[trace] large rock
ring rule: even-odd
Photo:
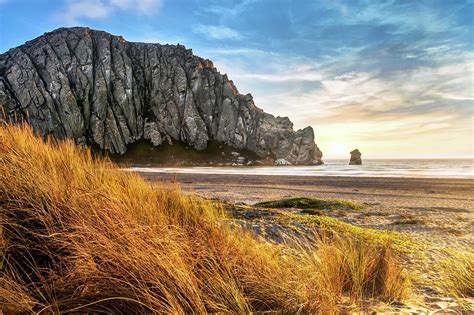
[[[361,154],[361,152],[357,149],[354,150],[350,152],[351,155],[349,165],[362,165]]]
[[[33,127],[35,131],[43,135],[52,135],[58,139],[71,138],[79,143],[94,144],[113,153],[123,154],[127,149],[127,145],[142,138],[149,139],[156,147],[167,139],[181,141],[199,150],[205,149],[209,140],[219,141],[237,149],[246,149],[264,157],[283,159],[293,164],[322,164],[322,154],[314,142],[314,134],[311,126],[294,132],[291,120],[285,117],[275,117],[256,107],[250,94],[242,95],[230,80],[215,69],[212,62],[193,55],[191,50],[181,46],[126,42],[123,38],[100,31],[78,28],[63,28],[53,31],[0,55],[0,104],[3,114],[15,121],[26,119]]]

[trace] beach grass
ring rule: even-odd
[[[94,158],[89,150],[77,146],[71,141],[58,142],[37,137],[29,127],[4,124],[0,128],[0,303],[2,313],[65,313],[69,312],[90,313],[245,313],[271,310],[286,313],[323,313],[336,312],[348,307],[361,308],[365,301],[402,301],[410,295],[410,281],[400,264],[398,256],[387,243],[366,241],[355,232],[350,238],[343,234],[302,242],[297,249],[262,241],[240,228],[227,224],[222,207],[215,203],[183,194],[177,185],[151,185],[135,174],[119,170],[109,159],[98,157]],[[305,215],[333,226],[337,224],[322,217]]]
[[[438,282],[439,287],[446,293],[457,298],[470,298],[474,297],[474,254],[467,252],[457,252],[449,251],[447,257],[439,261],[436,267],[441,276]]]

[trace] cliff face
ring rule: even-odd
[[[314,134],[311,126],[295,132],[289,118],[275,117],[256,107],[250,94],[241,95],[228,77],[218,72],[210,61],[193,55],[191,50],[181,46],[126,42],[122,37],[86,28],[62,28],[49,33],[0,55],[0,103],[2,114],[12,119],[25,119],[42,135],[50,134],[59,139],[66,138],[75,139],[76,143],[96,144],[103,149],[122,154],[127,150],[127,145],[142,138],[149,139],[156,147],[164,141],[181,141],[199,150],[205,149],[209,140],[219,141],[237,149],[246,149],[260,156],[286,160],[293,164],[322,164],[322,154],[314,142]]]

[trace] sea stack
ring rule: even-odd
[[[211,61],[197,56],[181,45],[167,45],[127,42],[123,37],[87,28],[75,27],[55,30],[0,55],[0,119],[27,121],[38,134],[52,136],[57,139],[70,138],[81,144],[94,145],[106,151],[117,154],[124,154],[131,143],[145,138],[157,147],[168,139],[202,151],[213,141],[230,146],[235,150],[246,150],[254,153],[262,159],[283,159],[292,164],[322,164],[322,153],[316,145],[312,126],[294,131],[292,122],[286,117],[276,117],[263,111],[255,105],[251,94],[240,94],[232,81],[224,74],[219,73]]]
[[[357,149],[354,150],[350,152],[351,155],[349,165],[362,165],[361,154],[361,152]]]

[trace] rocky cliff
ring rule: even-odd
[[[275,160],[283,159],[293,164],[321,164],[322,153],[315,144],[313,130],[310,126],[294,132],[292,123],[287,117],[274,117],[255,106],[252,96],[240,94],[230,79],[218,72],[211,61],[193,55],[192,51],[182,46],[127,42],[122,37],[86,28],[61,28],[42,36],[0,55],[0,104],[3,115],[14,121],[27,120],[37,132],[43,135],[52,135],[57,139],[70,138],[81,144],[94,144],[113,153],[123,154],[129,144],[141,139],[149,139],[156,147],[163,142],[180,141],[199,150],[205,149],[209,141],[217,141],[237,149],[248,150],[262,157],[270,157]]]

